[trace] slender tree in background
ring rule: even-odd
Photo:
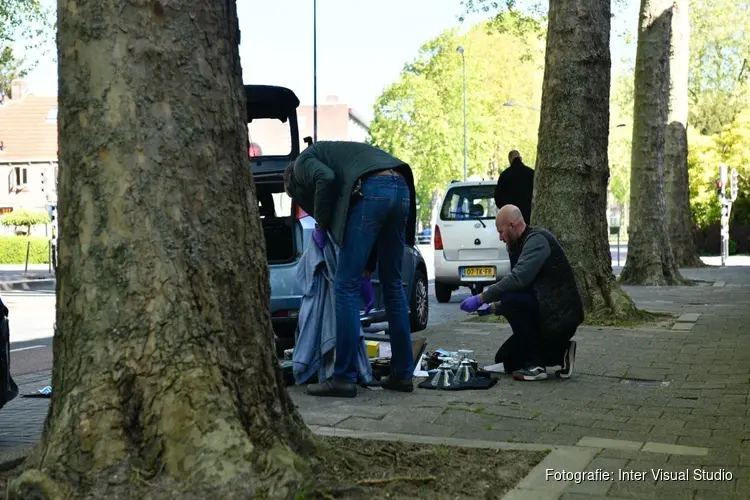
[[[689,0],[673,0],[671,31],[671,46],[669,64],[670,85],[669,96],[669,113],[665,137],[665,162],[664,166],[666,214],[669,238],[676,263],[678,267],[703,267],[695,242],[690,205],[688,165],[688,142],[687,133],[688,111],[689,39],[690,22],[689,13]]]
[[[540,126],[539,130],[532,223],[549,229],[558,237],[573,265],[588,314],[627,317],[637,312],[632,300],[619,288],[612,271],[607,229],[606,210],[607,206],[609,110],[611,60],[610,51],[610,28],[611,6],[608,0],[572,0],[567,2],[550,2]]]
[[[24,62],[22,59],[15,57],[12,47],[9,45],[0,50],[0,92],[7,97],[11,97],[11,82],[16,79],[19,79],[25,76],[27,72],[24,68]]]
[[[54,393],[42,437],[26,463],[29,468],[12,483],[13,498],[202,498],[291,498],[304,475],[311,438],[285,389],[274,350],[269,313],[269,280],[258,206],[247,162],[245,101],[238,50],[239,33],[234,2],[77,2],[58,0],[59,32],[60,249],[57,276],[57,311],[52,382]]]
[[[629,243],[626,261],[619,280],[625,284],[650,285],[672,285],[684,283],[673,255],[668,231],[664,190],[665,156],[665,133],[669,110],[669,76],[670,40],[673,0],[641,0],[636,58],[633,137],[631,163]]]

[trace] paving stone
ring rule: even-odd
[[[516,434],[515,432],[509,431],[490,429],[480,429],[468,427],[463,427],[455,430],[455,431],[450,437],[465,439],[471,439],[488,441],[507,442],[511,442]]]
[[[673,330],[684,331],[689,331],[693,329],[694,323],[675,323],[672,327]]]
[[[378,432],[382,432],[444,437],[451,437],[458,429],[436,424],[426,425],[410,422],[404,422],[397,426],[387,422],[359,417],[350,417],[336,425],[337,428]]]
[[[704,447],[689,446],[677,444],[672,444],[653,442],[646,442],[641,450],[657,453],[664,453],[674,455],[696,455],[703,456],[708,454],[709,449]]]
[[[670,455],[659,453],[645,452],[641,450],[627,450],[623,449],[605,448],[596,456],[604,458],[614,458],[628,460],[641,460],[650,463],[667,463]]]
[[[685,313],[681,315],[680,315],[678,319],[676,320],[679,322],[697,322],[701,315],[701,313]]]
[[[307,425],[326,426],[333,426],[352,416],[345,414],[326,413],[316,412],[309,412],[304,415],[303,420]]]
[[[695,492],[694,500],[747,500],[747,493],[743,492],[709,491],[702,491],[700,490]]]
[[[625,481],[614,483],[609,491],[608,496],[614,497],[633,498],[640,500],[664,500],[667,498],[671,500],[693,500],[693,490],[684,490],[672,493],[667,497],[665,496],[664,492],[656,489],[653,482],[639,481]]]
[[[574,493],[566,492],[561,496],[559,500],[623,500],[627,497],[614,497],[608,494],[606,495],[589,494],[581,493]]]
[[[562,432],[556,432],[552,432],[538,435],[531,441],[535,443],[557,445],[574,446],[583,437],[583,433],[579,435]]]
[[[577,443],[578,446],[582,446],[596,448],[610,448],[626,450],[638,450],[642,448],[644,442],[629,441],[614,439],[592,437],[586,436]]]

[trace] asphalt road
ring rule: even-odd
[[[30,373],[51,368],[52,358],[52,341],[55,318],[55,295],[54,290],[48,291],[2,291],[2,298],[9,310],[9,316],[11,372],[15,375]]]
[[[52,368],[52,340],[55,317],[55,298],[54,291],[3,291],[2,298],[9,309],[11,344],[11,370],[14,376]],[[432,281],[434,277],[432,248],[427,245],[420,245],[420,249],[426,261],[430,283],[430,312],[429,325],[436,325],[466,313],[459,310],[458,304],[471,293],[465,288],[460,288],[453,293],[450,303],[440,305],[435,299]],[[626,247],[621,247],[621,263],[624,264],[624,257],[627,251]],[[373,329],[381,329],[387,325],[373,325]],[[616,247],[613,247],[613,259],[616,259]]]

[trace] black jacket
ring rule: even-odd
[[[502,172],[499,177],[494,196],[498,209],[509,204],[517,206],[522,213],[526,224],[530,224],[531,218],[531,210],[534,180],[534,170],[525,165],[520,158],[516,158],[507,169]]]
[[[487,303],[499,301],[504,292],[528,290],[532,291],[539,305],[538,328],[543,339],[554,340],[568,340],[575,332],[584,319],[583,303],[578,288],[574,271],[564,251],[554,236],[549,231],[538,227],[528,226],[521,237],[518,246],[518,261],[512,268],[511,272],[498,282],[488,287],[481,295]]]

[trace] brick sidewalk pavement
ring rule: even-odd
[[[672,329],[583,327],[579,329],[577,373],[572,379],[521,383],[504,376],[494,388],[484,391],[441,392],[417,389],[413,394],[394,394],[380,390],[364,391],[354,400],[307,397],[299,386],[289,389],[308,425],[323,432],[355,430],[501,442],[530,443],[595,450],[587,470],[647,472],[640,480],[586,481],[566,484],[563,492],[551,491],[544,497],[577,500],[600,498],[738,499],[750,497],[750,423],[747,406],[750,386],[750,267],[685,270],[684,276],[704,281],[693,287],[657,288],[627,287],[627,291],[641,308],[677,312],[684,320]],[[507,325],[456,321],[421,331],[428,339],[428,348],[473,349],[480,364],[493,362],[495,349],[510,335]],[[0,439],[0,448],[31,442],[40,435],[48,400],[18,398],[0,411],[5,424]],[[732,474],[732,480],[654,481],[651,469],[672,472],[700,470]],[[34,392],[48,383],[48,373],[19,380],[23,392]],[[517,498],[542,498],[536,493]],[[466,318],[456,305],[457,318]]]

